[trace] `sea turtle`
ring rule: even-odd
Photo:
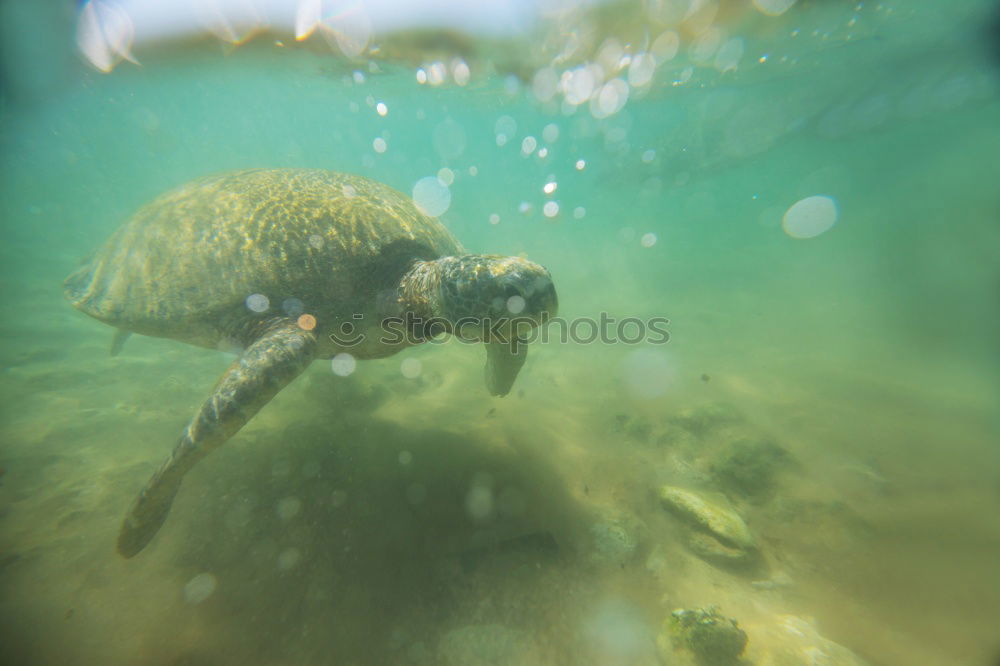
[[[85,264],[64,281],[65,296],[77,309],[118,329],[111,347],[116,354],[130,333],[169,338],[203,347],[241,350],[182,433],[176,447],[135,500],[123,522],[116,547],[126,559],[142,551],[163,524],[183,477],[195,463],[225,442],[312,361],[346,353],[357,359],[383,358],[443,333],[486,344],[486,388],[495,396],[507,395],[526,357],[525,334],[557,312],[557,296],[548,270],[520,257],[469,254],[438,220],[423,213],[409,197],[365,177],[316,169],[260,169],[231,172],[198,180],[162,195],[136,213]]]

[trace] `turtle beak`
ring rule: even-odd
[[[502,397],[508,394],[527,356],[527,343],[516,339],[508,342],[486,342],[487,359],[485,369],[486,386],[491,395],[498,397]]]

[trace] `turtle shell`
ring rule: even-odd
[[[393,288],[415,259],[429,260],[462,253],[461,245],[438,220],[422,213],[409,197],[385,185],[360,176],[315,169],[260,169],[226,173],[195,181],[160,196],[137,212],[85,264],[65,280],[65,295],[75,307],[93,317],[124,330],[211,345],[213,322],[240,313],[255,317],[262,308],[323,312],[338,317],[369,308],[380,292]]]

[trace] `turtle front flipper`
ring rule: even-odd
[[[516,338],[506,342],[494,341],[485,343],[487,354],[487,360],[484,371],[487,388],[491,395],[497,397],[504,397],[509,393],[518,374],[526,359],[527,353],[527,344],[521,340]]]
[[[282,321],[253,342],[225,372],[212,393],[186,428],[172,453],[153,476],[133,503],[122,525],[117,544],[118,552],[126,558],[134,556],[144,548],[157,532],[165,520],[183,477],[199,460],[221,445],[237,432],[269,401],[308,366],[315,356],[316,337],[291,322]]]

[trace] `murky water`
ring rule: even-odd
[[[861,664],[993,665],[1000,654],[998,383],[998,201],[995,166],[1000,147],[996,14],[988,3],[801,3],[774,17],[738,2],[667,25],[680,3],[626,4],[517,37],[376,40],[353,62],[312,40],[302,49],[265,34],[238,48],[213,40],[134,48],[139,61],[99,73],[75,53],[73,7],[4,6],[9,32],[2,117],[2,347],[0,351],[0,623],[7,662],[22,664]],[[212,173],[251,167],[313,167],[362,174],[415,197],[474,252],[528,256],[551,270],[561,304],[548,342],[536,342],[510,396],[492,399],[483,385],[483,348],[455,342],[425,345],[348,369],[317,360],[228,443],[189,473],[165,525],[146,550],[128,561],[114,551],[123,514],[234,356],[138,335],[109,357],[112,329],[74,310],[62,297],[62,280],[136,209],[167,189]],[[739,660],[703,653],[671,612],[714,607],[749,638]],[[603,315],[620,323],[668,319],[669,343],[586,342]],[[747,543],[664,500],[664,485],[687,490],[748,531]],[[570,38],[593,45],[565,55]]]

